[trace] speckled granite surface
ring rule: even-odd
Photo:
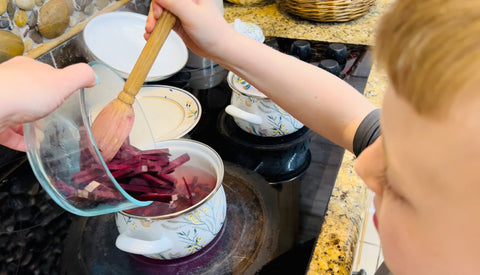
[[[310,262],[307,274],[350,274],[363,223],[362,219],[369,206],[371,195],[367,188],[354,172],[354,157],[352,153],[346,152],[343,158],[340,170],[333,189],[326,213],[325,219],[313,253]],[[388,8],[392,0],[377,0],[375,4],[366,15],[358,19],[344,23],[321,23],[305,20],[291,15],[279,9],[274,0],[265,0],[262,3],[248,6],[233,4],[224,1],[225,19],[230,22],[238,18],[246,22],[254,23],[260,26],[264,32],[265,36],[269,36],[354,44],[373,45],[375,28],[380,15]],[[364,92],[368,99],[380,107],[387,80],[385,74],[374,65],[368,78],[368,82]]]
[[[309,40],[367,45],[372,45],[374,40],[374,33],[377,20],[384,10],[387,9],[392,0],[376,0],[374,5],[365,16],[359,18],[345,23],[324,23],[306,20],[281,10],[275,0],[265,0],[259,4],[249,5],[239,5],[224,1],[225,19],[232,23],[237,17],[244,21],[254,23],[260,26],[266,36],[274,36],[288,38],[299,38]]]
[[[354,163],[355,159],[353,154],[345,152],[342,162],[331,196],[326,213],[325,219],[312,256],[307,274],[350,274],[358,242],[363,224],[363,218],[370,205],[371,194],[361,180],[354,171]],[[377,67],[373,65],[364,93],[369,99],[379,107],[383,98],[383,92],[386,88],[387,78],[384,72],[379,71]]]

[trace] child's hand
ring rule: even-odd
[[[32,122],[46,116],[55,110],[74,92],[83,87],[90,87],[95,85],[95,75],[91,67],[84,63],[72,65],[62,69],[56,69],[44,63],[22,56],[18,56],[0,64],[0,109],[0,144],[16,150],[25,151],[25,143],[23,139],[23,123]]]
[[[168,10],[178,18],[174,30],[181,36],[187,47],[198,55],[215,60],[216,55],[223,53],[222,46],[228,47],[230,40],[237,34],[234,30],[224,19],[219,9],[213,0],[152,0],[145,28],[146,32],[144,36],[147,40],[164,8]]]

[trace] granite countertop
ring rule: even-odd
[[[326,212],[323,224],[315,246],[314,252],[311,258],[307,274],[349,274],[355,270],[351,270],[353,264],[358,243],[361,239],[362,229],[364,225],[363,221],[370,207],[372,197],[371,193],[363,182],[354,171],[354,166],[355,156],[347,150],[344,155]],[[377,67],[373,65],[364,93],[369,100],[380,107],[383,96],[383,92],[386,88],[387,78],[384,72],[379,71]]]
[[[354,154],[345,152],[326,212],[324,221],[311,258],[307,274],[350,274],[359,240],[360,240],[365,214],[369,208],[371,200],[371,193],[360,179],[354,172]],[[265,1],[254,5],[240,5],[224,2],[225,17],[227,21],[231,22],[238,18],[246,22],[254,23],[261,27],[265,36],[271,36],[289,38],[364,45],[373,46],[375,27],[380,16],[393,0],[377,0],[368,13],[364,16],[349,22],[341,23],[324,23],[305,20],[282,11],[274,0],[263,0]],[[368,99],[378,106],[381,105],[387,80],[386,74],[373,64],[364,93]]]
[[[261,3],[252,5],[239,5],[224,1],[224,17],[228,22],[232,22],[239,17],[242,21],[254,23],[261,27],[265,36],[273,36],[280,37],[343,43],[367,45],[373,45],[375,28],[378,19],[384,10],[388,7],[392,0],[377,0],[365,16],[348,22],[340,23],[325,23],[306,20],[281,10],[275,0],[264,0]]]

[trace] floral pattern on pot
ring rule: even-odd
[[[153,253],[145,251],[129,252],[143,255],[150,258],[167,260],[179,258],[190,255],[200,250],[210,243],[216,236],[221,229],[225,221],[226,215],[226,198],[223,186],[220,186],[214,196],[196,208],[188,212],[172,218],[164,219],[161,217],[133,217],[128,215],[123,212],[117,212],[115,215],[116,225],[121,237],[128,239],[128,244],[141,250],[142,245],[156,247],[157,252]]]
[[[252,127],[247,127],[245,128],[250,129],[249,132],[259,136],[283,136],[297,131],[303,127],[303,124],[301,123],[280,107],[278,105],[263,101],[258,101],[258,107],[262,112],[266,114],[264,123],[269,126],[265,129],[261,129],[261,127],[254,127],[257,125],[252,125]],[[242,123],[237,121],[236,121],[236,123]]]
[[[232,116],[236,124],[243,130],[253,135],[268,137],[284,136],[295,132],[305,126],[253,86],[241,78],[235,75],[230,72],[227,79],[229,84],[232,89],[232,93],[230,105],[226,107],[225,111]]]

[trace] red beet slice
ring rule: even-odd
[[[174,194],[176,181],[176,176],[172,173],[178,167],[190,160],[190,156],[186,153],[172,160],[169,159],[171,155],[168,148],[148,150],[142,151],[132,146],[126,141],[112,160],[106,165],[113,176],[124,190],[138,200],[152,200],[161,203],[170,203],[177,200],[178,195]],[[95,207],[101,203],[113,203],[126,200],[115,188],[104,174],[103,169],[99,163],[95,163],[94,158],[86,151],[82,153],[82,170],[72,176],[70,185],[60,181],[56,182],[57,187],[62,194],[74,204],[80,207]],[[188,198],[187,204],[193,205],[193,191],[199,177],[195,177],[189,187],[189,185],[184,177],[184,182],[187,194],[183,196]]]
[[[175,159],[169,162],[169,164],[164,168],[163,173],[167,173],[167,174],[172,172],[179,166],[190,160],[190,156],[186,153],[181,155]]]
[[[149,174],[143,173],[144,174],[140,174],[140,177],[146,180],[150,183],[156,184],[164,188],[173,188],[173,184],[156,177]]]

